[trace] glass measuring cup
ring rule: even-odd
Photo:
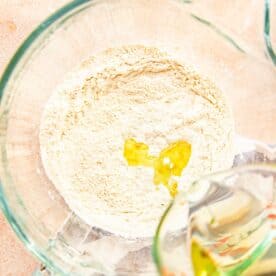
[[[153,252],[158,268],[162,275],[192,275],[192,271],[197,275],[258,275],[266,273],[276,273],[276,226],[275,222],[276,214],[276,174],[275,153],[273,149],[263,148],[262,153],[254,152],[248,153],[236,158],[236,162],[242,159],[248,163],[256,161],[266,161],[266,163],[258,163],[238,166],[228,171],[205,177],[190,186],[189,193],[179,195],[167,209],[158,228],[155,240]]]

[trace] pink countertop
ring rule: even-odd
[[[59,7],[69,1],[66,0],[1,0],[0,3],[0,75],[1,75],[7,63],[15,51],[30,32],[45,18]],[[12,276],[31,275],[34,270],[39,266],[39,262],[33,258],[13,232],[1,213],[0,214],[0,275],[3,276],[11,275]]]
[[[45,18],[59,7],[69,1],[67,0],[0,0],[0,74],[3,72],[4,68],[14,52],[25,38],[32,30],[36,26]],[[228,28],[237,34],[243,36],[244,40],[254,46],[257,53],[259,49],[263,49],[263,38],[260,34],[262,30],[263,1],[245,0],[226,1],[214,0],[207,0],[203,1],[195,1],[195,3],[201,3],[198,13],[207,13],[203,6],[208,7],[207,17],[210,16],[216,21],[228,26]],[[39,264],[24,248],[22,244],[17,238],[1,214],[0,215],[0,275],[30,275]],[[262,137],[262,133],[255,133],[257,138]],[[275,105],[275,96],[269,104]],[[272,1],[274,2],[273,10],[276,10],[276,1]],[[266,127],[275,129],[275,124]],[[276,43],[275,29],[273,39]],[[252,25],[252,19],[258,23]],[[273,20],[275,27],[276,23],[275,16]],[[210,15],[210,5],[212,7]],[[275,136],[270,139],[267,140],[273,140]]]

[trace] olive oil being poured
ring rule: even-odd
[[[191,260],[195,276],[234,276],[239,275],[243,276],[258,275],[254,273],[248,272],[248,268],[252,267],[264,257],[272,245],[275,234],[271,219],[271,208],[266,206],[263,201],[252,195],[252,190],[245,190],[242,186],[240,189],[236,186],[233,188],[218,185],[217,183],[213,183],[211,192],[205,199],[206,204],[196,209],[190,217],[188,229],[189,233],[190,253]]]
[[[193,265],[194,271],[194,275],[197,276],[206,276],[210,275],[215,276],[220,276],[221,272],[219,271],[218,266],[215,262],[211,257],[207,250],[206,250],[195,240],[194,239],[191,243],[191,260]]]
[[[150,167],[154,169],[154,177],[153,182],[158,185],[162,184],[167,187],[172,197],[174,197],[178,192],[178,183],[173,177],[181,176],[182,171],[187,165],[189,161],[191,154],[191,145],[185,141],[180,140],[171,144],[160,152],[159,156],[153,156],[149,154],[149,146],[143,143],[139,142],[132,138],[125,140],[124,149],[124,156],[127,161],[129,166],[141,166]]]

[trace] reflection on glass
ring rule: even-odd
[[[276,165],[269,165],[250,165],[239,167],[229,171],[211,176],[192,184],[188,193],[179,195],[171,205],[164,216],[158,230],[155,242],[154,255],[160,270],[163,275],[247,275],[259,275],[276,273],[276,223]]]

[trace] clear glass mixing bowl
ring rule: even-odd
[[[156,0],[99,0],[91,1],[79,0],[70,3],[43,22],[28,38],[19,49],[9,64],[0,82],[1,102],[0,124],[1,154],[1,171],[0,204],[10,224],[23,242],[52,272],[62,274],[97,275],[149,275],[157,273],[151,257],[151,239],[127,240],[86,224],[70,210],[45,174],[40,157],[38,133],[42,111],[50,95],[61,79],[84,59],[106,48],[129,44],[141,44],[155,46],[180,55],[186,62],[211,79],[224,91],[233,109],[237,132],[242,135],[272,143],[276,137],[275,90],[276,86],[275,67],[276,60],[270,37],[270,1],[248,1],[248,5],[240,5],[240,17],[235,16],[239,0],[232,5],[224,1]],[[264,10],[264,26],[261,18],[250,15],[250,11],[256,10],[256,2],[261,3],[259,8]],[[213,1],[222,13],[223,17],[211,8]],[[224,21],[225,17],[234,21],[230,28]],[[236,19],[239,28],[233,28]]]

